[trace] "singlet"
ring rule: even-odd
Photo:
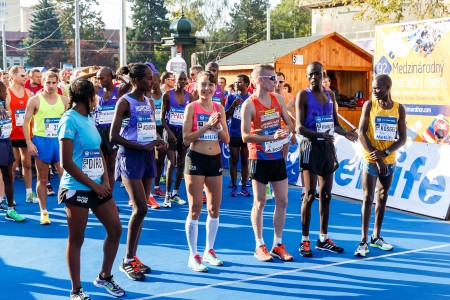
[[[153,100],[155,108],[155,112],[156,126],[162,126],[161,118],[162,114],[162,105],[163,101],[164,93],[165,92],[161,91],[161,97],[158,99],[156,99],[152,97],[150,98]]]
[[[178,131],[182,129],[182,127],[184,120],[184,115],[186,107],[189,103],[190,99],[189,94],[186,90],[185,93],[185,102],[181,105],[176,101],[175,96],[175,90],[170,90],[170,96],[169,109],[167,110],[165,118],[168,125],[170,129],[174,131]]]
[[[309,88],[304,89],[306,90],[308,97],[308,105],[307,112],[304,123],[306,128],[316,132],[325,132],[329,129],[329,134],[334,134],[334,103],[328,91],[324,90],[327,95],[328,100],[327,104],[323,105],[319,102],[317,100]],[[320,143],[324,143],[324,141],[321,137],[314,140]]]
[[[251,134],[272,135],[281,127],[281,109],[275,95],[273,93],[269,93],[271,99],[271,103],[270,107],[267,107],[262,104],[256,96],[251,96],[248,101],[252,101],[255,107],[255,115],[251,123]],[[248,143],[249,155],[249,159],[260,160],[274,160],[283,158],[283,151],[282,151],[285,140],[275,140],[273,141],[258,143]]]
[[[149,143],[157,138],[156,127],[156,123],[154,117],[154,112],[148,98],[144,96],[144,100],[143,102],[136,100],[130,93],[122,96],[129,104],[130,118],[124,120],[125,125],[122,129],[120,135],[129,141],[135,142],[143,145]]]
[[[370,112],[368,128],[366,134],[370,142],[377,149],[383,151],[391,146],[397,138],[397,133],[399,114],[399,103],[394,101],[392,109],[383,109],[379,104],[378,100],[375,99],[371,101],[372,107]],[[393,164],[396,160],[396,155],[394,151],[387,156],[382,158],[383,162],[386,164]],[[368,162],[375,163],[375,161],[370,158],[370,153],[363,149],[363,159]]]
[[[95,109],[94,114],[94,119],[96,127],[105,128],[110,127],[114,116],[115,107],[118,100],[118,93],[119,89],[118,87],[114,87],[111,97],[107,100],[104,100],[102,97],[104,93],[104,89],[100,89],[98,93],[98,102]]]
[[[216,90],[212,98],[212,100],[213,102],[222,103],[223,96],[222,92],[221,87],[218,83],[216,89]]]
[[[241,111],[243,103],[250,97],[250,94],[248,93],[242,96],[241,95],[237,93],[233,93],[228,96],[226,105],[225,110],[227,110],[231,107],[233,103],[237,98],[241,98],[242,99],[242,103],[236,107],[234,109],[233,114],[229,120],[228,127],[229,125],[229,131],[230,137],[240,137],[242,136],[241,131]]]
[[[212,113],[216,111],[219,111],[218,106],[218,104],[213,102],[213,111],[211,112],[205,111],[197,101],[193,102],[194,107],[194,111],[192,127],[192,132],[196,131],[200,128],[206,125]],[[207,130],[202,136],[198,138],[198,140],[215,141],[219,140],[218,139],[218,132],[216,131],[211,130]]]
[[[47,102],[43,96],[43,94],[38,94],[39,102],[40,102],[39,109],[34,116],[34,123],[33,134],[36,136],[54,138],[58,138],[58,125],[62,115],[65,111],[65,107],[60,95],[57,96],[57,102],[52,105]]]
[[[6,112],[4,100],[0,100],[0,140],[3,139],[9,139],[12,129],[12,125],[11,120]]]
[[[10,137],[11,140],[20,140],[24,139],[23,131],[22,127],[24,123],[25,111],[28,101],[28,95],[25,89],[23,89],[24,95],[20,98],[16,96],[10,88],[7,88],[11,99],[10,103],[12,130]],[[31,137],[31,130],[30,135]]]

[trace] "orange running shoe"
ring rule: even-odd
[[[149,196],[147,203],[147,205],[151,207],[153,209],[159,209],[160,207],[160,205],[158,204],[153,196]]]
[[[164,198],[166,194],[165,195],[165,191],[164,193],[161,188],[157,187],[159,188],[156,188],[154,189],[152,194],[157,197],[161,197]]]
[[[282,260],[283,261],[293,261],[293,257],[286,251],[285,246],[284,244],[278,244],[277,246],[273,247],[270,253],[271,256],[276,257]]]
[[[273,260],[273,258],[269,253],[267,249],[266,245],[261,245],[255,249],[254,256],[261,261],[266,262],[274,261]]]

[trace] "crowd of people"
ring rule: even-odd
[[[52,69],[42,74],[36,68],[26,72],[22,66],[14,66],[4,73],[0,85],[0,166],[2,178],[0,185],[0,208],[6,211],[5,220],[21,222],[26,220],[15,208],[14,187],[15,176],[23,178],[26,189],[26,202],[39,204],[40,224],[47,225],[52,223],[46,206],[47,196],[54,194],[49,178],[52,172],[59,174],[58,202],[65,205],[69,232],[66,256],[72,287],[70,299],[90,299],[81,286],[80,257],[89,211],[93,213],[105,227],[107,234],[104,241],[102,267],[93,284],[118,297],[126,293],[113,279],[112,269],[122,234],[122,227],[113,193],[114,181],[121,181],[128,194],[132,212],[129,218],[125,253],[118,268],[132,280],[143,281],[152,268],[139,260],[137,250],[148,208],[160,209],[157,197],[163,198],[162,207],[170,210],[173,204],[189,206],[185,227],[189,255],[188,266],[198,272],[208,272],[207,264],[220,267],[225,263],[217,256],[214,245],[218,231],[223,189],[221,144],[228,144],[230,149],[230,197],[253,197],[251,220],[255,241],[254,256],[261,261],[271,261],[275,258],[285,261],[294,260],[282,241],[288,201],[288,184],[285,160],[290,142],[296,143],[300,136],[300,168],[303,184],[301,212],[302,230],[299,252],[304,258],[313,256],[309,233],[312,205],[318,193],[321,230],[314,248],[340,254],[345,250],[333,242],[328,233],[333,175],[338,166],[333,134],[339,134],[353,142],[360,141],[364,150],[362,185],[364,190],[361,231],[362,238],[354,254],[363,257],[369,252],[368,245],[385,250],[394,249],[380,235],[389,190],[395,169],[395,151],[406,142],[405,108],[391,99],[392,80],[385,74],[373,80],[373,100],[364,103],[359,129],[346,130],[339,122],[335,95],[326,84],[323,66],[318,62],[311,62],[305,71],[309,84],[296,97],[292,96],[283,74],[270,65],[257,65],[251,74],[239,74],[231,87],[219,73],[219,64],[215,62],[174,73],[167,71],[160,74],[151,62],[125,65],[116,72],[108,67],[94,68],[88,73],[72,72],[70,78],[67,70]],[[273,217],[274,238],[269,252],[263,237],[263,214],[266,202],[273,198],[275,202]],[[206,245],[201,256],[197,246],[200,213],[206,202]],[[376,187],[378,192],[374,230],[372,236],[368,235],[372,204]],[[187,201],[179,195],[181,180],[185,181]],[[33,191],[32,176],[35,167],[37,176],[36,195]],[[238,189],[238,160],[242,167],[239,194]]]

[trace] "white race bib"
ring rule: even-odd
[[[22,126],[24,123],[25,109],[17,109],[15,112],[15,122],[16,126]]]
[[[148,115],[139,115],[136,117],[137,123],[137,141],[140,142],[150,142],[156,139],[157,136],[156,131],[156,124],[154,120],[152,120],[152,117]]]
[[[241,109],[242,105],[243,104],[239,105],[236,107],[235,108],[233,114],[233,118],[240,120],[241,120]]]
[[[329,134],[332,135],[334,134],[334,121],[332,116],[331,115],[329,116],[317,116],[315,117],[316,125],[316,131],[320,133],[323,133],[328,131],[329,129]],[[322,138],[317,138],[317,140],[325,140]]]
[[[102,158],[101,151],[100,149],[86,149],[88,150],[84,150],[82,161],[82,169],[83,173],[87,175],[90,179],[95,180],[102,177],[104,171]]]
[[[169,124],[175,126],[182,126],[184,121],[184,109],[180,108],[171,108],[169,114]]]
[[[103,106],[99,106],[97,110],[97,120],[98,124],[103,125],[107,125],[112,123],[113,118],[114,114],[115,106],[111,105],[107,105]]]
[[[44,119],[45,127],[45,137],[48,137],[53,138],[58,136],[58,126],[60,119],[61,118],[46,118]]]
[[[276,140],[265,142],[263,144],[265,153],[275,153],[281,151],[283,148],[284,143],[285,145],[285,139],[281,140]],[[265,135],[271,135],[275,133],[278,129],[279,128],[270,128],[262,130],[262,134]]]
[[[4,119],[1,119],[0,122],[0,139],[7,139],[9,138],[12,131],[12,124],[10,119],[8,118]]]
[[[374,135],[374,139],[377,140],[394,141],[396,136],[397,130],[397,118],[393,117],[375,117]]]
[[[155,115],[156,123],[159,123],[157,124],[161,123],[162,110],[161,108],[157,109],[159,108],[155,108]]]
[[[198,140],[218,140],[218,132],[216,131],[211,130],[207,130]],[[197,117],[197,123],[198,129],[206,125],[210,117],[210,115],[204,114],[198,114]]]

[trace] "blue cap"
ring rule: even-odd
[[[145,62],[144,64],[146,65],[152,70],[153,74],[159,74],[158,70],[156,69],[154,65],[150,62]]]

